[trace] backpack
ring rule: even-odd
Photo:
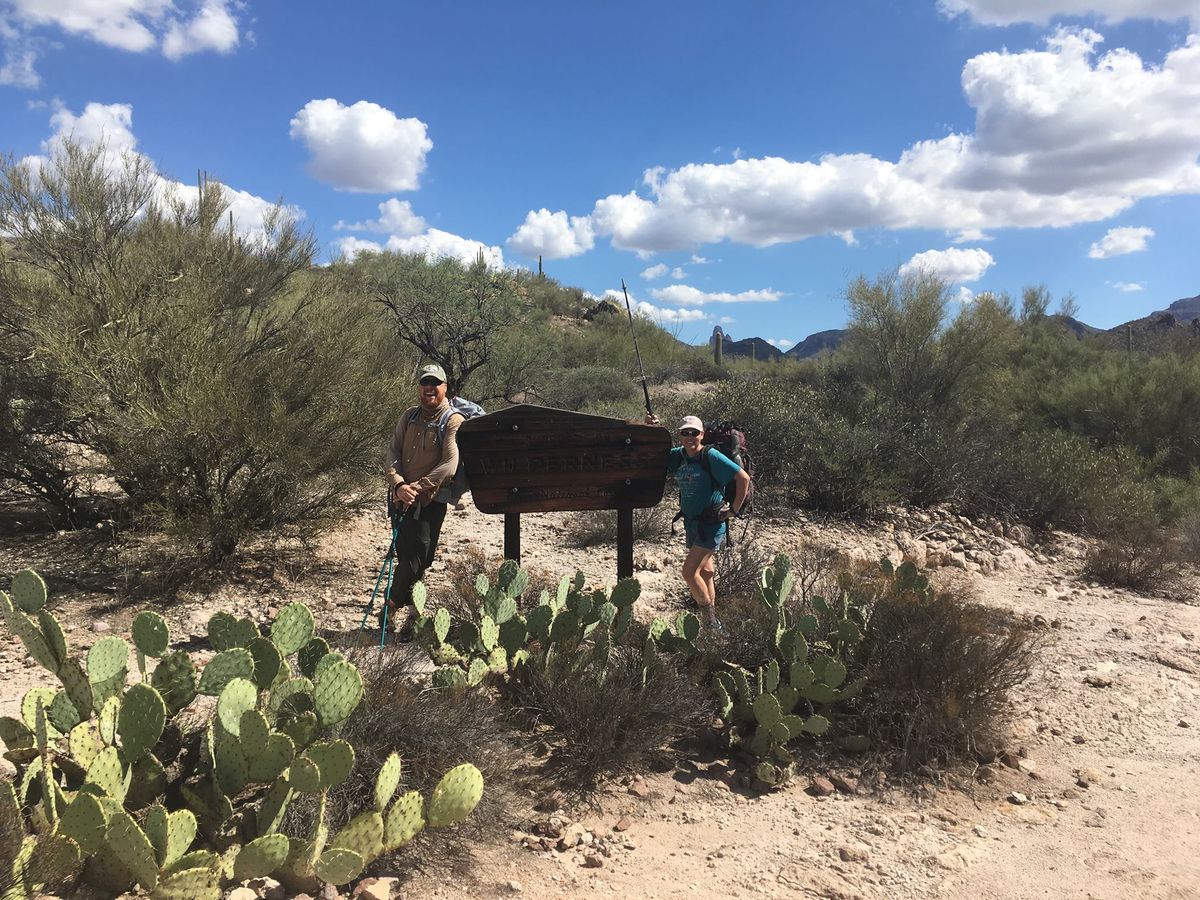
[[[754,462],[748,448],[744,431],[737,424],[727,421],[712,423],[706,423],[703,441],[704,448],[715,448],[746,471],[751,480],[739,515],[745,517],[751,512],[755,494],[755,475]],[[724,488],[725,501],[731,504],[735,495],[735,483],[731,481]],[[700,459],[711,477],[712,472],[706,451]]]
[[[456,396],[449,399],[449,407],[439,418],[437,424],[437,442],[440,447],[444,440],[445,431],[451,417],[456,414],[461,415],[466,420],[487,414],[485,410],[477,403]],[[443,484],[433,498],[433,502],[457,504],[463,495],[470,490],[461,454],[455,475]],[[418,405],[408,416],[405,424],[412,424],[418,421],[421,411]]]
[[[706,423],[700,461],[711,480],[715,483],[709,458],[709,450],[716,449],[748,473],[751,480],[738,516],[745,517],[751,513],[755,489],[753,460],[748,450],[744,432],[736,425],[730,422],[723,421],[712,425]],[[725,521],[731,517],[731,508],[736,495],[735,481],[731,480],[723,489],[724,502],[721,509],[709,508],[702,516],[702,521],[711,522]],[[685,517],[681,509],[672,520],[670,533],[675,534],[675,524]],[[727,534],[727,543],[731,547],[735,541],[731,527]]]

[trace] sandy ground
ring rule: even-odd
[[[805,779],[763,797],[743,789],[721,760],[701,760],[635,783],[610,785],[578,819],[610,849],[587,866],[585,852],[531,852],[518,838],[536,817],[506,825],[496,843],[479,847],[472,876],[420,875],[402,885],[402,896],[441,898],[611,896],[627,897],[1030,898],[1200,898],[1200,601],[1194,580],[1183,597],[1147,597],[1091,585],[1079,578],[1079,542],[1060,535],[1043,562],[1026,571],[985,576],[943,568],[936,577],[962,579],[987,604],[1054,622],[1034,677],[1015,699],[1008,750],[1021,756],[1018,770],[997,764],[982,773],[964,770],[915,785],[819,798],[806,794]],[[278,606],[296,598],[311,603],[320,620],[356,627],[390,534],[379,516],[363,516],[325,539],[312,555],[288,564],[249,561],[224,582],[201,583],[166,600],[94,538],[10,524],[0,538],[0,586],[17,569],[32,565],[47,575],[53,592],[52,609],[64,620],[72,646],[85,648],[106,630],[124,634],[134,612],[148,604],[166,614],[175,640],[199,645],[208,616],[218,608],[267,620]],[[580,567],[594,582],[613,580],[615,551],[563,547],[563,516],[525,516],[523,540],[527,564],[561,575]],[[786,551],[809,539],[872,557],[895,547],[883,529],[779,520],[763,523],[761,541]],[[665,538],[637,548],[643,615],[673,609],[682,594],[676,575],[683,549]],[[46,680],[17,642],[0,636],[0,714],[13,714],[25,690]],[[448,515],[442,543],[446,556],[468,545],[499,555],[502,521],[470,509]],[[428,579],[435,592],[445,571],[440,561]]]

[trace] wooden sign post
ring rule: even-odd
[[[520,405],[466,421],[458,430],[458,441],[475,506],[485,513],[504,513],[504,557],[520,562],[520,513],[617,509],[617,579],[633,576],[633,509],[655,506],[662,498],[671,439],[665,427],[630,424],[622,420],[529,405]]]

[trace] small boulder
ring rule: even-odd
[[[807,792],[814,796],[820,797],[829,796],[835,793],[836,789],[833,783],[829,779],[819,776],[812,779],[808,788]]]

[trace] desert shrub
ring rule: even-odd
[[[565,523],[570,542],[579,547],[588,547],[607,544],[615,544],[617,533],[617,512],[613,510],[591,510],[570,514]],[[657,542],[669,533],[671,516],[675,513],[669,503],[664,502],[654,507],[633,510],[634,539],[639,542],[644,541]]]
[[[448,557],[445,572],[445,585],[431,590],[431,608],[446,607],[455,621],[478,621],[482,600],[475,587],[479,574],[485,574],[493,585],[498,581],[500,569],[504,562],[503,558],[490,555],[474,544],[457,547]],[[528,586],[515,597],[519,611],[524,612],[536,605],[543,590],[553,594],[557,591],[558,580],[546,570],[524,566],[529,577]]]
[[[398,753],[403,762],[402,791],[417,790],[427,797],[444,772],[464,762],[473,763],[483,775],[487,787],[473,816],[457,829],[431,829],[420,833],[410,844],[396,851],[407,859],[430,857],[430,848],[462,849],[514,819],[520,770],[525,758],[520,739],[492,698],[485,691],[437,690],[425,686],[409,655],[372,649],[348,651],[348,659],[359,667],[364,683],[363,701],[342,727],[340,737],[355,747],[356,768],[335,794],[328,796],[326,810],[333,826],[342,826],[361,810],[371,808],[376,773],[391,753]],[[303,821],[315,810],[316,797],[297,797],[289,814]]]
[[[718,598],[718,611],[732,597],[753,597],[763,568],[770,564],[772,556],[764,546],[757,527],[752,522],[733,519],[728,524],[735,538],[732,543],[726,542],[715,558],[715,582]]]
[[[538,390],[545,405],[568,410],[581,410],[588,404],[609,403],[627,403],[635,399],[640,390],[626,374],[610,367],[595,365],[586,365],[575,368],[553,369],[546,373]]]
[[[213,559],[225,558],[249,534],[288,532],[304,536],[345,514],[378,469],[378,439],[395,413],[393,369],[387,346],[378,340],[377,316],[356,305],[336,276],[311,270],[316,242],[280,209],[254,235],[237,234],[228,224],[229,196],[215,183],[158,203],[153,171],[135,156],[115,167],[102,149],[84,150],[69,143],[36,172],[23,162],[0,169],[0,230],[13,235],[15,255],[0,257],[0,293],[7,295],[26,342],[38,348],[36,377],[53,383],[56,403],[99,469],[118,484],[138,521],[201,543]]]
[[[709,695],[675,667],[672,659],[660,657],[660,663],[645,671],[641,648],[623,645],[613,647],[605,666],[597,662],[592,654],[578,655],[569,650],[541,656],[516,669],[504,687],[504,699],[527,725],[537,730],[550,747],[545,769],[565,788],[587,790],[600,779],[630,769],[641,769],[665,754],[669,743],[695,735],[709,722],[711,711]]]
[[[1090,548],[1085,558],[1083,573],[1087,577],[1111,586],[1137,590],[1169,589],[1175,585],[1179,577],[1186,550],[1178,534],[1153,522],[1132,523],[1101,539]]]
[[[895,582],[874,603],[864,641],[867,681],[858,709],[865,732],[879,750],[893,755],[895,765],[903,771],[928,763],[952,761],[992,742],[1008,710],[1010,692],[1028,678],[1035,651],[1032,634],[1003,614],[976,604],[960,593],[897,590]]]
[[[1200,567],[1200,510],[1196,510],[1184,517],[1180,523],[1180,551],[1183,558],[1194,566]]]

